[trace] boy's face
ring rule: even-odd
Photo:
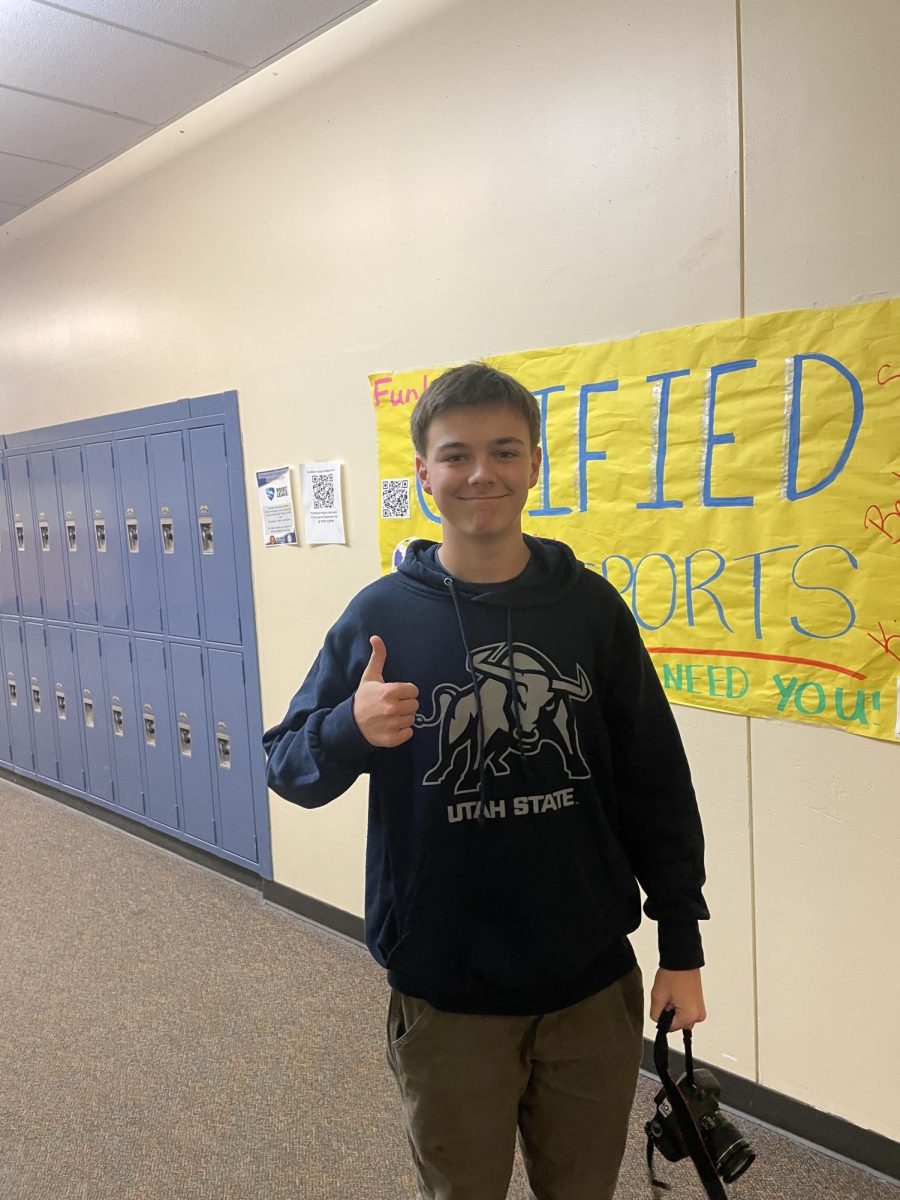
[[[453,408],[434,418],[429,426],[425,456],[416,458],[416,469],[424,491],[433,497],[444,523],[465,537],[493,537],[521,529],[521,515],[530,488],[536,483],[541,461],[540,447],[531,448],[529,426],[525,418],[504,404],[481,408]]]

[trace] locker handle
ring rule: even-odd
[[[143,719],[145,738],[145,744],[149,746],[156,746],[156,726],[155,717],[151,714],[144,714]]]
[[[69,551],[74,553],[77,549],[77,531],[75,521],[66,521],[67,538]]]
[[[85,724],[86,728],[93,728],[94,726],[93,701],[86,697],[83,701]]]
[[[61,689],[56,691],[57,710],[59,720],[67,720],[66,703],[66,698],[64,693]]]
[[[21,521],[15,521],[15,527],[17,544],[17,548],[20,552],[25,550],[25,535],[24,526]]]
[[[139,553],[139,538],[138,521],[134,518],[130,518],[126,520],[128,544],[129,553]]]
[[[99,519],[94,521],[97,551],[100,552],[106,552],[107,547],[106,524],[104,520]]]
[[[8,682],[8,687],[11,707],[18,707],[17,690],[17,686],[14,679],[10,679]]]
[[[115,736],[124,736],[124,723],[123,710],[120,705],[112,704],[111,707],[113,722],[113,729]]]
[[[204,555],[212,555],[214,551],[213,521],[211,517],[198,517],[199,525],[201,553]]]
[[[41,694],[39,685],[32,684],[31,688],[33,704],[33,712],[40,714],[41,712]]]
[[[230,735],[217,732],[215,736],[216,742],[217,758],[219,767],[225,769],[231,769],[231,752]]]
[[[174,521],[170,518],[164,518],[160,519],[163,554],[175,554],[174,537]]]
[[[180,753],[185,757],[191,757],[192,753],[192,749],[191,745],[192,741],[190,724],[185,722],[178,722],[178,729]]]
[[[47,521],[39,521],[39,526],[42,551],[49,552],[50,548],[50,538],[49,525]]]

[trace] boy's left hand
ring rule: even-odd
[[[692,1029],[695,1023],[703,1021],[706,1017],[703,995],[700,969],[680,970],[669,970],[659,967],[651,992],[650,1019],[657,1023],[664,1009],[675,1009],[675,1015],[671,1027],[672,1032],[683,1029]]]

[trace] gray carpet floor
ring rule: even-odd
[[[46,797],[0,780],[0,1195],[3,1200],[409,1200],[416,1196],[397,1095],[383,1055],[387,988],[383,973],[362,947],[264,901],[258,892]],[[893,1185],[742,1118],[738,1124],[756,1144],[760,1159],[730,1191],[739,1200],[899,1200]],[[655,1086],[641,1079],[618,1195],[623,1200],[648,1200],[641,1131]],[[676,1186],[672,1200],[702,1200],[704,1194],[686,1163],[665,1168]],[[526,1200],[528,1189],[518,1158],[508,1200]]]

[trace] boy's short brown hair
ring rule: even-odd
[[[453,408],[468,407],[507,406],[528,422],[532,450],[540,443],[540,410],[534,395],[522,384],[511,376],[482,362],[473,362],[448,370],[426,388],[413,410],[410,421],[410,434],[418,457],[425,457],[428,430],[434,418]]]

